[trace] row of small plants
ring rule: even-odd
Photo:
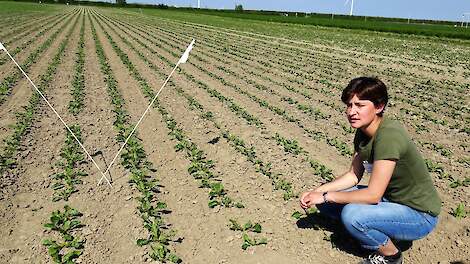
[[[292,189],[291,183],[287,182],[280,174],[272,172],[271,163],[266,163],[257,158],[256,153],[253,146],[247,147],[243,141],[238,136],[231,134],[227,131],[223,131],[221,134],[235,149],[247,157],[247,160],[254,164],[257,171],[272,179],[275,189],[280,189],[284,191],[284,199],[289,199],[294,196],[295,196]],[[213,121],[216,127],[220,128],[220,126],[214,121],[213,116],[210,112],[204,112],[202,105],[193,98],[186,96],[190,104],[202,111],[202,117],[209,120]],[[169,128],[173,130],[176,126],[176,123],[171,118]],[[144,56],[140,56],[148,65],[153,64]],[[183,72],[184,75],[190,80],[194,80],[193,76]],[[155,67],[150,67],[163,77],[165,76]],[[168,112],[164,111],[163,113],[168,127],[168,121],[166,116]],[[184,94],[182,90],[178,87],[174,87],[178,92]],[[135,49],[129,42],[125,43],[135,50]],[[177,144],[176,150],[183,148],[178,145]]]
[[[9,51],[12,56],[14,56],[20,52],[24,51],[25,48],[29,47],[37,41],[40,37],[44,35],[58,24],[64,20],[64,18],[68,16],[64,15],[63,16],[55,18],[55,19],[51,21],[47,21],[47,27],[44,27],[44,25],[39,25],[35,27],[33,31],[29,31],[27,32],[31,35],[33,34],[30,32],[37,32],[34,36],[26,41],[24,41],[18,46],[14,49]],[[10,58],[5,54],[4,58],[0,58],[0,66],[10,61]],[[43,29],[38,32],[38,30],[43,27],[45,28]],[[17,40],[11,40],[11,43],[15,43],[13,42]],[[3,44],[10,44],[7,42]]]
[[[59,34],[63,31],[63,27],[66,27],[70,22],[74,16],[70,16],[62,27],[60,27],[45,41],[34,51],[30,54],[26,60],[22,63],[20,65],[25,72],[28,72],[29,68],[33,65],[42,53],[50,47]],[[18,70],[6,77],[4,79],[0,85],[0,106],[5,101],[7,97],[11,92],[12,87],[14,86],[23,75],[22,75],[21,71]]]
[[[48,238],[43,240],[43,245],[47,247],[50,256],[55,263],[76,263],[76,260],[82,255],[85,245],[85,240],[80,238],[77,234],[82,230],[83,225],[80,220],[82,213],[66,204],[63,212],[59,210],[52,212],[50,216],[50,222],[43,225],[55,238]],[[86,172],[79,166],[86,161],[82,149],[70,132],[66,129],[66,137],[64,146],[61,148],[60,157],[63,159],[58,162],[61,171],[50,176],[55,181],[52,185],[53,193],[52,201],[56,202],[61,200],[68,201],[71,195],[79,190],[75,186],[82,183],[82,177],[87,176]],[[81,130],[79,125],[72,125],[68,127],[75,135],[79,141],[82,141],[81,134]],[[83,18],[80,33],[83,34],[84,30],[84,23],[85,15],[82,14]],[[73,113],[70,107],[68,112]],[[74,82],[72,80],[72,88]]]
[[[263,238],[257,238],[253,237],[248,234],[249,231],[257,233],[261,233],[261,226],[259,223],[253,224],[249,221],[242,226],[239,225],[236,220],[230,219],[230,229],[236,231],[243,231],[242,238],[243,242],[241,247],[245,250],[249,247],[254,246],[260,245],[267,244],[267,239]],[[184,136],[181,130],[177,128],[177,124],[175,121],[163,107],[157,103],[157,106],[159,111],[163,116],[168,128],[171,129],[170,135],[177,139],[183,138],[175,147],[177,151],[182,148],[186,149],[187,156],[192,155],[188,153],[188,149],[183,145],[188,144],[193,144],[188,141],[187,140],[185,144]],[[165,75],[159,71],[158,71],[156,67],[152,67],[153,63],[151,61],[147,60],[145,56],[139,52],[126,40],[122,39],[129,46],[137,53],[141,55],[140,57],[153,69],[162,77],[165,77]],[[188,101],[191,107],[197,108],[201,110],[202,106],[196,100],[189,98]],[[144,93],[150,100],[153,98],[154,94],[149,88],[144,86],[143,89]],[[206,119],[213,120],[213,116],[211,112],[206,112],[200,116]],[[181,92],[182,90],[178,87],[171,83],[172,88],[176,89],[176,90]],[[144,79],[138,78],[139,83],[143,83]],[[209,207],[212,207],[210,201],[209,203]],[[113,30],[116,34],[118,33]]]
[[[279,115],[286,119],[287,121],[295,123],[305,130],[308,130],[309,134],[315,134],[315,139],[324,139],[328,145],[332,146],[338,150],[341,154],[348,157],[352,155],[352,151],[346,143],[336,138],[328,136],[325,132],[318,130],[314,131],[310,129],[305,128],[299,119],[295,118],[287,113],[286,111],[276,106],[270,104],[265,100],[263,100],[231,83],[227,82],[224,78],[206,69],[198,64],[192,63],[191,64],[211,77],[217,79],[224,85],[232,88],[238,92],[247,96],[251,99],[256,102],[261,106],[266,108]],[[317,114],[319,112],[309,106],[298,104],[298,108],[303,111],[312,113],[312,115],[317,116],[321,116],[325,118],[324,114]],[[160,39],[160,42],[172,46],[174,45],[169,44],[164,40]],[[160,47],[171,54],[173,51]],[[197,59],[201,59],[197,54],[192,55]],[[178,56],[177,55],[173,53],[174,56]]]
[[[20,18],[15,16],[12,20],[11,25],[9,25],[6,23],[2,22],[2,25],[6,28],[12,29],[10,31],[6,32],[0,36],[0,39],[7,39],[4,44],[14,43],[16,40],[21,38],[35,31],[29,31],[25,29],[31,29],[32,25],[37,25],[37,24],[62,15],[62,14],[53,15],[44,17],[43,16],[39,17],[27,15],[27,18]],[[16,36],[12,39],[9,39],[10,36]],[[13,25],[18,27],[12,27]],[[25,21],[30,21],[28,22]]]
[[[136,241],[137,245],[142,246],[148,245],[150,257],[154,260],[164,262],[169,261],[175,263],[181,262],[180,258],[170,250],[169,245],[171,241],[179,241],[174,238],[175,232],[169,228],[169,225],[164,222],[163,215],[169,212],[165,203],[158,200],[156,196],[159,192],[157,180],[150,176],[150,172],[155,171],[148,160],[140,139],[134,134],[127,143],[121,156],[121,163],[130,173],[130,178],[129,183],[140,192],[141,196],[137,198],[139,203],[138,210],[144,226],[148,232],[148,238],[141,238]],[[88,17],[91,27],[101,71],[105,77],[105,81],[107,86],[107,91],[112,103],[115,116],[114,126],[118,133],[117,141],[123,143],[131,131],[132,127],[129,121],[129,116],[125,108],[125,103],[118,89],[116,79],[107,59],[93,23],[90,17]]]
[[[30,98],[28,104],[24,107],[24,111],[16,113],[16,123],[12,126],[13,134],[7,137],[4,141],[6,145],[0,155],[0,175],[2,175],[9,169],[13,168],[16,164],[16,154],[21,144],[22,139],[29,131],[35,119],[35,114],[42,99],[38,93],[34,92]],[[78,19],[76,20],[59,46],[57,52],[53,58],[44,74],[40,75],[38,88],[42,93],[46,90],[57,70],[64,52],[66,46],[67,46],[72,30],[74,29]],[[55,32],[59,34],[59,31]],[[70,22],[70,19],[67,24]]]
[[[84,225],[81,223],[80,219],[82,215],[78,210],[65,205],[63,211],[58,210],[51,213],[49,222],[43,225],[53,237],[42,240],[42,244],[47,247],[48,253],[51,257],[54,263],[68,264],[77,263],[76,260],[82,255],[84,248],[85,240],[80,238],[76,233],[79,233]]]
[[[271,178],[276,189],[282,189],[285,191],[284,195],[287,200],[294,195],[290,184],[280,177],[280,174],[273,173],[271,170],[271,165],[264,162],[256,158],[256,153],[253,146],[246,147],[244,142],[238,136],[231,134],[227,131],[223,131],[222,136],[228,140],[230,144],[234,146],[236,150],[245,155],[249,161],[253,163],[258,171]],[[308,158],[309,164],[313,168],[315,173],[324,179],[329,180],[333,178],[332,172],[323,165],[318,162]],[[220,126],[213,120],[212,116],[204,112],[203,107],[193,98],[186,94],[179,88],[174,88],[194,106],[202,112],[201,116],[214,122],[215,126],[220,129]],[[208,86],[197,80],[191,75],[182,70],[182,72],[188,80],[197,84],[207,90]],[[149,49],[152,53],[156,52],[147,46],[145,46],[148,51]],[[146,62],[148,66],[150,62]],[[156,68],[153,69],[158,72]]]
[[[424,159],[429,172],[437,174],[440,179],[447,179],[449,183],[449,187],[453,188],[462,187],[469,187],[470,185],[470,177],[466,176],[463,180],[455,179],[452,175],[445,171],[444,167],[440,164],[428,159]]]
[[[81,178],[88,175],[85,171],[79,168],[79,165],[85,161],[85,158],[79,145],[70,132],[66,130],[67,134],[66,136],[65,145],[61,148],[60,157],[63,159],[57,163],[62,171],[51,176],[55,182],[52,186],[54,193],[52,200],[57,201],[62,200],[67,201],[71,195],[77,191],[76,186],[74,186],[83,182]],[[79,125],[72,125],[68,127],[76,135],[77,139],[81,141],[81,130]]]
[[[343,142],[338,141],[336,138],[331,138],[333,139],[327,139],[327,142],[329,145],[336,146],[336,148],[340,150],[341,153],[349,155],[351,152],[351,151],[345,143]],[[444,155],[445,155],[449,153],[449,151],[446,151],[446,149],[441,148],[442,151],[439,152]],[[344,124],[342,127],[345,132],[351,133],[351,131],[349,127],[345,129]],[[456,182],[451,186],[455,186],[457,184]],[[324,83],[326,82],[327,84],[326,80],[321,81]],[[287,99],[288,101],[290,100],[288,99]]]
[[[319,172],[324,174],[326,179],[331,177],[331,171],[328,171],[324,169],[324,167],[319,166],[315,166],[317,167]],[[459,182],[457,181],[456,181],[451,185],[454,186],[459,186]],[[332,144],[337,144],[337,142],[331,140],[327,143]],[[344,129],[342,130],[349,131],[349,133],[351,133],[350,129],[346,129],[342,128]],[[340,146],[339,144],[340,148],[341,148],[341,144]],[[343,147],[344,145],[344,144],[342,145]],[[346,149],[345,151],[347,151]]]
[[[68,108],[71,113],[76,116],[81,112],[84,106],[84,101],[85,91],[84,93],[85,79],[84,73],[85,55],[84,51],[85,45],[84,41],[85,23],[85,16],[83,16],[82,25],[80,32],[80,37],[78,45],[77,56],[75,61],[73,81],[72,82],[72,98],[69,104]]]
[[[168,129],[170,130],[169,135],[178,142],[175,147],[175,151],[184,151],[191,163],[188,169],[189,174],[191,175],[200,182],[200,188],[209,188],[209,199],[208,206],[211,208],[215,207],[219,205],[227,207],[244,207],[241,203],[235,201],[227,195],[226,191],[222,183],[216,177],[212,171],[214,166],[214,162],[206,157],[202,150],[200,150],[196,144],[190,141],[181,128],[178,127],[176,122],[168,111],[161,106],[157,100],[154,105],[162,115]],[[150,101],[154,98],[155,94],[154,92],[147,82],[140,74],[128,57],[120,48],[99,22],[98,22],[111,45],[123,63],[129,71],[131,76],[138,82],[143,93]],[[145,54],[139,53],[141,58],[146,59]],[[122,39],[127,45],[131,44],[123,38]],[[148,59],[146,63],[151,63]]]

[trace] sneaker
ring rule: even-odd
[[[396,259],[392,260],[376,252],[372,253],[374,254],[369,255],[367,259],[365,259],[361,262],[358,264],[402,264],[403,262],[403,257],[402,253],[398,259]]]

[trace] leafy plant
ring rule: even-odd
[[[464,203],[460,203],[452,212],[451,214],[456,218],[459,219],[466,218],[467,214]]]
[[[43,240],[43,244],[48,248],[48,252],[52,259],[56,263],[75,263],[74,260],[78,258],[83,252],[84,245],[85,241],[73,235],[74,232],[78,230],[83,226],[78,218],[83,215],[77,210],[72,208],[65,204],[63,213],[59,210],[52,213],[50,217],[50,222],[45,224],[43,226],[52,231],[57,231],[60,235],[63,241],[58,241],[50,239]]]

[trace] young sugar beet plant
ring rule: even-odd
[[[249,235],[248,232],[255,233],[260,233],[262,232],[262,228],[260,224],[258,223],[253,224],[250,220],[246,222],[243,226],[239,224],[236,220],[232,219],[229,219],[230,223],[229,226],[230,230],[243,232],[242,235],[243,243],[241,247],[244,251],[245,250],[250,247],[260,245],[267,244],[267,239],[265,238],[256,238],[252,236]]]
[[[164,107],[160,105],[158,100],[156,100],[153,106],[158,109],[164,120],[168,129],[170,130],[169,135],[178,142],[174,149],[177,151],[185,151],[187,157],[191,162],[187,172],[200,182],[200,188],[209,188],[209,199],[208,206],[211,208],[218,206],[243,208],[243,204],[234,200],[228,196],[224,187],[220,180],[216,178],[212,171],[214,164],[213,160],[208,160],[202,150],[200,150],[196,144],[190,141],[184,133],[182,129],[178,127],[176,122],[168,111]],[[155,93],[144,78],[143,78],[124,52],[120,49],[108,33],[105,30],[104,32],[113,48],[123,63],[128,69],[130,73],[139,84],[144,96],[148,98],[150,102],[155,97]],[[125,41],[127,45],[133,48],[129,42]],[[145,58],[142,53],[140,58]]]
[[[55,235],[52,236],[56,237],[60,236],[60,239],[49,238],[42,241],[43,245],[47,247],[48,253],[51,257],[54,263],[69,264],[76,263],[75,261],[83,252],[85,240],[80,239],[76,234],[83,226],[79,219],[83,215],[78,211],[65,204],[64,211],[57,210],[53,212],[50,217],[50,222],[45,224],[43,226]]]
[[[141,192],[141,196],[137,199],[139,202],[138,210],[143,221],[143,225],[148,231],[148,237],[139,239],[135,242],[140,246],[149,246],[150,250],[149,255],[154,260],[164,262],[169,261],[175,263],[181,262],[181,259],[168,249],[171,241],[177,242],[173,238],[175,234],[163,220],[163,214],[168,213],[167,207],[165,203],[157,200],[156,195],[158,192],[157,180],[150,177],[149,172],[154,171],[151,167],[152,165],[146,158],[146,154],[139,138],[134,134],[129,140],[121,156],[123,166],[131,173],[129,183]],[[127,137],[131,131],[132,127],[129,123],[129,117],[127,112],[124,107],[125,103],[121,96],[117,87],[117,82],[106,57],[101,43],[98,38],[95,28],[90,18],[89,18],[101,71],[105,77],[107,87],[107,91],[114,109],[115,117],[114,125],[118,132],[117,140],[122,143]]]

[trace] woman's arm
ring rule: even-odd
[[[314,190],[316,192],[338,191],[346,189],[354,186],[360,181],[362,177],[364,172],[364,168],[359,154],[355,152],[351,165],[350,170],[341,176],[337,178],[331,182],[324,184]]]
[[[359,153],[355,153],[352,162],[350,170],[343,175],[337,178],[333,181],[320,186],[314,190],[305,192],[301,195],[300,200],[301,207],[305,209],[309,207],[313,204],[315,204],[323,202],[323,198],[322,193],[326,192],[343,190],[355,186],[359,182],[363,175],[364,169]]]
[[[372,174],[367,188],[353,191],[349,192],[339,192],[333,191],[327,193],[326,198],[328,202],[341,203],[339,204],[355,203],[359,203],[374,204],[378,203],[381,199],[388,185],[394,170],[397,161],[391,160],[378,160],[373,162],[373,167]]]

